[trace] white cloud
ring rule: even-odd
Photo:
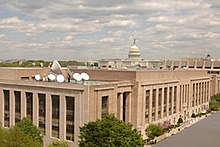
[[[65,41],[69,41],[73,40],[73,36],[69,35],[67,37],[66,35],[64,39]]]
[[[114,39],[109,37],[108,38],[104,38],[100,39],[100,42],[114,42]]]
[[[147,0],[126,0],[120,1],[116,0],[106,1],[95,0],[91,1],[85,0],[57,0],[53,1],[43,0],[34,1],[24,0],[2,0],[0,7],[0,13],[5,14],[10,13],[9,18],[2,16],[0,20],[0,39],[4,40],[0,47],[1,54],[0,58],[11,58],[15,57],[30,58],[32,57],[73,59],[77,58],[88,59],[92,59],[126,57],[133,39],[136,38],[142,54],[142,57],[147,59],[170,58],[176,58],[193,55],[200,56],[204,53],[216,54],[216,57],[220,58],[220,53],[218,53],[220,28],[220,2],[213,0],[206,1],[202,0]],[[87,55],[81,54],[86,51]]]
[[[7,35],[3,34],[0,34],[0,40],[7,40],[8,39]]]

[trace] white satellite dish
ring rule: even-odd
[[[55,59],[51,67],[52,72],[58,75],[61,74],[62,74],[61,66],[60,65],[58,61],[56,60]]]
[[[81,81],[82,80],[82,76],[78,73],[74,73],[73,76],[73,78],[77,81]]]
[[[55,75],[51,73],[51,74],[48,75],[49,80],[54,81],[56,79]]]
[[[35,79],[36,81],[40,81],[41,79],[41,77],[38,73],[36,76],[35,74]]]
[[[87,81],[88,80],[90,79],[90,76],[86,73],[81,73],[82,79]]]
[[[65,79],[63,75],[57,75],[57,82],[61,83],[64,82]]]

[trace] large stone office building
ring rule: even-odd
[[[46,77],[50,71],[50,68],[0,68],[0,121],[3,127],[9,127],[13,125],[24,117],[30,118],[37,127],[39,127],[44,135],[44,144],[45,146],[57,139],[64,140],[68,142],[70,146],[78,146],[79,127],[88,122],[93,121],[107,113],[114,113],[117,118],[131,123],[144,135],[146,126],[150,123],[176,123],[180,116],[185,122],[191,117],[192,113],[196,113],[208,110],[208,103],[211,95],[212,95],[220,90],[220,79],[219,75],[208,75],[207,71],[197,70],[153,71],[147,71],[97,70],[74,69],[72,72],[80,73],[85,72],[90,75],[90,81],[77,82],[72,79],[68,82],[59,83],[55,82],[36,81],[34,77],[37,73],[42,77]],[[62,73],[67,80],[69,70],[62,68]]]

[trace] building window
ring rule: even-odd
[[[198,101],[199,106],[201,103],[201,83],[199,83],[199,88]]]
[[[167,115],[167,88],[164,88],[164,110],[163,114],[164,112],[163,116],[166,117]]]
[[[156,109],[155,111],[156,107],[156,89],[153,89],[152,98],[152,121],[155,121],[156,120],[155,115],[156,111],[155,113]]]
[[[19,122],[21,119],[21,92],[19,91],[14,91],[15,101],[15,123]]]
[[[108,113],[108,96],[103,96],[102,99],[102,109],[101,107],[102,110],[101,115],[102,117]]]
[[[198,83],[196,83],[196,94],[195,99],[196,99],[195,104],[197,107],[198,103],[198,99],[199,87]]]
[[[74,119],[75,114],[74,116],[75,108],[75,104],[74,97],[72,97],[66,96],[66,140],[69,140],[74,141],[74,123],[75,117]]]
[[[171,111],[172,103],[172,91],[173,87],[169,87],[169,115],[173,114],[172,113]]]
[[[45,121],[46,111],[46,94],[40,94],[39,92],[38,96],[39,106],[39,128],[43,135],[44,134],[45,136],[45,123],[46,119]]]
[[[4,96],[4,127],[9,127],[10,125],[10,118],[9,120],[10,112],[10,91],[8,90],[3,90]]]
[[[33,93],[29,92],[26,92],[26,96],[27,108],[27,113],[26,111],[27,117],[31,120],[33,120]]]
[[[52,101],[52,137],[60,138],[59,137],[59,115],[60,107],[59,109],[60,104],[59,95],[51,95]]]
[[[204,82],[202,82],[202,86],[201,89],[202,87],[201,94],[201,103],[204,103]]]
[[[146,96],[145,100],[146,98],[145,103],[145,121],[148,122],[149,122],[149,104],[150,94],[150,90],[147,90],[146,92]]]
[[[206,88],[207,90],[206,86],[206,82],[204,82],[204,102],[208,102],[206,100]]]
[[[181,103],[182,95],[182,85],[180,85],[180,94],[179,99],[180,97],[179,104],[179,112],[181,112],[182,102]]]
[[[158,98],[158,119],[162,118],[161,117],[161,110],[162,96],[162,88],[159,89]]]
[[[173,113],[175,114],[176,113],[176,109],[177,97],[177,86],[175,86],[174,89],[174,100]]]
[[[209,100],[209,82],[207,82],[207,103]]]
[[[193,84],[193,88],[192,99],[192,107],[194,107],[195,106],[194,102],[195,98],[195,84]]]

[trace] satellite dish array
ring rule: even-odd
[[[90,77],[87,73],[83,73],[79,74],[80,73],[75,73],[74,72],[73,77],[76,81],[77,82],[78,82],[82,81],[84,84],[84,81],[88,81],[90,78]]]
[[[62,74],[62,70],[60,65],[58,61],[56,60],[55,60],[52,65],[51,68],[51,73],[49,75],[48,74],[46,78],[43,78],[38,74],[35,75],[35,80],[38,81],[57,81],[59,83],[63,83],[65,80],[64,76]],[[72,74],[73,79],[77,81],[75,82],[80,82],[81,80],[84,84],[84,81],[86,81],[90,79],[90,77],[87,73],[83,73],[79,74],[80,73],[73,73],[75,74],[70,73],[70,77]]]

